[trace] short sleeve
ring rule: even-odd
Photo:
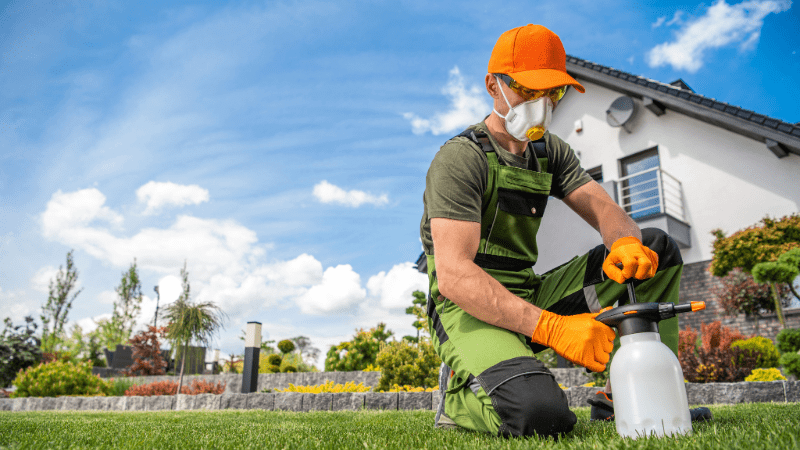
[[[579,187],[591,181],[592,177],[582,168],[579,161],[572,148],[564,141],[554,134],[547,133],[546,140],[548,155],[552,165],[553,182],[550,195],[562,199]]]
[[[481,223],[481,214],[482,198],[487,182],[487,176],[488,164],[482,151],[465,138],[456,138],[445,144],[435,156],[427,173],[424,200],[428,219],[435,218],[444,218]]]

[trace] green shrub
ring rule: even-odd
[[[796,353],[800,348],[800,329],[783,329],[778,333],[776,337],[778,349],[779,349],[781,353]]]
[[[268,366],[268,372],[266,373],[279,373],[280,371],[280,366],[278,365],[273,365],[275,364]]]
[[[111,383],[103,380],[98,376],[91,374],[91,362],[72,363],[56,361],[54,362],[30,367],[19,373],[13,384],[18,388],[11,396],[18,397],[29,397],[84,396],[108,395],[111,391]]]
[[[297,368],[295,366],[291,365],[285,365],[281,370],[282,372],[289,373],[295,373],[297,372]]]
[[[745,378],[745,381],[752,382],[764,382],[786,380],[786,379],[781,373],[779,369],[775,368],[769,368],[765,369],[761,368],[758,368],[753,370],[751,374]]]
[[[268,361],[270,365],[280,365],[282,361],[282,357],[280,355],[276,354],[272,354],[268,356]]]
[[[781,366],[785,369],[785,372],[800,378],[800,354],[796,353],[784,353],[780,358],[779,362]]]
[[[756,367],[761,368],[773,368],[778,367],[778,361],[780,357],[780,353],[771,340],[765,337],[760,336],[756,336],[751,338],[733,342],[730,347],[737,347],[746,350],[758,352],[760,354],[758,358]]]
[[[295,344],[290,340],[286,339],[287,340],[282,340],[277,344],[278,348],[283,354],[287,354],[292,352],[295,348]]]
[[[429,388],[438,385],[438,372],[441,361],[429,339],[421,339],[420,345],[414,345],[405,340],[392,342],[384,346],[377,356],[377,363],[381,370],[381,377],[376,391],[387,391],[396,385]]]
[[[113,396],[124,396],[126,391],[135,385],[135,380],[131,378],[120,377],[109,380],[110,388],[108,395]]]

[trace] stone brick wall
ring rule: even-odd
[[[691,301],[706,301],[706,310],[679,315],[680,328],[684,330],[687,326],[699,331],[701,323],[707,323],[719,320],[726,326],[739,329],[745,335],[755,334],[755,321],[742,314],[727,317],[712,293],[712,288],[722,286],[717,279],[707,271],[710,260],[684,265],[679,296],[681,303],[687,303]],[[776,314],[772,313],[761,317],[758,322],[758,334],[774,340],[781,327]],[[800,328],[800,308],[795,308],[783,311],[787,328]]]

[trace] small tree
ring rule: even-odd
[[[798,267],[785,263],[779,259],[778,261],[770,262],[764,262],[757,264],[753,267],[753,276],[756,281],[760,283],[769,284],[771,289],[775,304],[775,310],[781,324],[782,328],[786,329],[786,326],[782,311],[782,297],[779,293],[779,284],[786,284],[791,285],[800,272]]]
[[[412,305],[405,309],[406,314],[412,315],[416,317],[416,319],[412,324],[417,331],[416,338],[409,336],[405,336],[404,339],[418,343],[420,342],[420,331],[427,332],[427,314],[424,306],[425,306],[427,302],[425,293],[418,290],[412,293],[413,298],[412,301]]]
[[[366,331],[362,328],[356,330],[356,334],[351,341],[347,341],[331,347],[327,354],[325,365],[325,371],[360,371],[365,369],[371,365],[376,365],[376,359],[382,345],[386,343],[389,337],[393,335],[392,331],[386,330],[386,323],[379,323],[376,327]]]
[[[59,341],[63,336],[66,321],[73,302],[82,289],[75,290],[78,277],[78,273],[73,260],[73,250],[67,252],[66,261],[66,271],[60,265],[56,278],[50,280],[48,300],[42,307],[41,319],[43,324],[41,344],[43,352],[48,353],[56,352]]]
[[[734,233],[727,238],[720,229],[712,231],[716,238],[713,244],[713,258],[709,269],[713,275],[720,277],[726,275],[735,268],[740,268],[750,274],[754,265],[763,262],[775,261],[782,254],[794,248],[800,248],[800,214],[796,213],[776,220],[766,217],[762,219],[760,223]]]
[[[4,329],[0,337],[0,387],[8,386],[15,378],[20,370],[34,365],[42,361],[41,341],[36,335],[37,326],[32,316],[26,316],[24,325],[14,326],[10,318],[6,318],[4,322]]]
[[[135,335],[129,342],[133,347],[133,355],[134,363],[125,371],[128,376],[142,375],[146,376],[159,375],[163,375],[167,366],[167,362],[162,357],[159,340],[166,332],[165,327],[158,327],[148,326],[147,330],[144,330]]]
[[[291,340],[287,339],[283,340],[281,340],[278,344],[278,348],[283,355],[286,355],[290,353],[295,350],[295,345]]]
[[[208,347],[212,338],[216,335],[219,329],[223,327],[224,313],[212,302],[199,303],[195,304],[190,301],[190,286],[185,263],[181,271],[183,292],[176,301],[166,307],[164,317],[169,323],[166,334],[173,344],[174,349],[182,348],[180,375],[177,392],[181,392],[182,383],[185,367],[186,355],[189,345],[193,341]],[[176,349],[176,361],[178,358]]]
[[[114,308],[111,319],[97,323],[104,343],[109,349],[115,348],[117,344],[123,344],[130,339],[137,319],[141,309],[141,303],[143,298],[142,287],[137,268],[136,258],[129,269],[122,273],[120,284],[116,288],[117,298],[114,303]]]
[[[714,288],[712,291],[726,314],[734,315],[743,313],[754,320],[755,333],[758,334],[759,326],[759,320],[762,310],[774,311],[775,305],[768,286],[757,283],[750,274],[744,272],[739,267],[731,271],[721,279],[723,285],[719,288]]]
[[[299,354],[304,361],[316,361],[319,356],[320,352],[318,348],[312,346],[311,340],[307,337],[303,336],[298,336],[290,339],[295,345]]]

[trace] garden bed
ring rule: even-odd
[[[215,410],[238,409],[277,410],[304,412],[308,411],[377,410],[435,410],[439,403],[439,392],[402,392],[398,393],[366,392],[362,393],[327,393],[319,394],[297,393],[262,393],[240,394],[236,393],[141,397],[67,397],[0,399],[0,411],[36,411],[49,410],[114,411]],[[686,383],[689,404],[727,404],[773,402],[800,402],[800,381],[775,381],[768,382],[712,383],[704,384]],[[565,390],[571,408],[587,406],[586,400],[599,389],[592,387],[575,386]]]

